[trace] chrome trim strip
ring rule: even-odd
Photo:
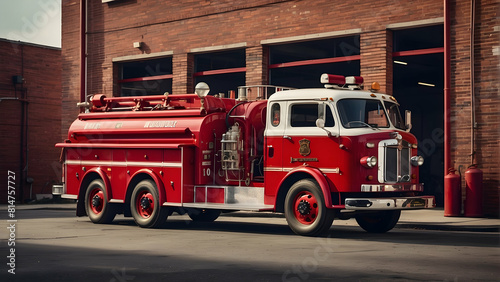
[[[348,210],[398,210],[415,209],[434,208],[436,204],[434,196],[423,196],[419,197],[405,197],[383,198],[346,198],[345,203],[345,208]],[[360,206],[360,203],[366,203],[366,206]]]
[[[181,203],[165,202],[161,205],[164,206],[170,206],[181,207],[184,205]]]
[[[282,172],[283,170],[282,168],[270,167],[264,167],[264,171],[275,172]]]
[[[264,167],[264,171],[273,172],[288,172],[294,169],[296,168],[294,167],[289,168],[285,167],[283,168],[278,167]],[[317,168],[321,171],[325,173],[336,173],[336,174],[340,173],[340,168]]]
[[[158,167],[168,167],[181,168],[183,164],[179,163],[172,163],[154,162],[125,162],[126,166],[139,166]]]
[[[340,169],[338,168],[331,169],[329,168],[320,168],[321,171],[325,173],[333,173],[338,174],[340,173]]]
[[[205,208],[212,209],[233,210],[244,210],[251,211],[270,210],[274,209],[274,205],[266,205],[262,204],[258,205],[258,204],[253,205],[239,204],[226,204],[204,203],[185,203],[181,206],[191,208]]]
[[[182,167],[182,163],[169,162],[168,163],[160,162],[124,162],[102,161],[88,161],[68,160],[67,159],[66,164],[72,165],[93,166],[101,166],[120,167],[135,166],[135,167],[139,166],[150,167],[167,167],[180,168]]]
[[[110,198],[109,203],[124,203],[124,200],[116,199],[111,199]]]
[[[62,197],[60,198],[68,199],[72,199],[76,200],[78,199],[78,195],[64,194],[60,196]]]
[[[288,172],[294,169],[295,167],[288,168],[284,167],[285,168],[277,167],[264,167],[264,171],[279,172]]]
[[[195,186],[194,189],[195,193],[194,197],[196,198],[197,193],[201,193],[204,194],[205,198],[203,201],[196,202],[196,204],[210,205],[214,204],[218,205],[237,206],[249,207],[248,206],[254,207],[258,207],[262,208],[264,205],[264,187],[237,186],[215,186],[207,185],[205,186]],[[208,190],[209,189],[223,190],[224,203],[215,203],[209,201],[211,195],[209,195]]]
[[[388,192],[409,191],[422,191],[424,190],[423,183],[419,183],[417,184],[362,184],[361,187],[361,192]]]

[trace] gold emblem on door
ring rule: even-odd
[[[304,139],[303,139],[299,141],[299,146],[300,144],[299,151],[300,155],[304,156],[308,156],[311,152],[310,147],[310,140]]]

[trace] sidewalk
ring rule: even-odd
[[[457,231],[482,232],[500,232],[500,219],[492,218],[449,217],[444,217],[444,212],[443,208],[437,208],[433,209],[402,211],[401,216],[396,228],[406,228],[430,230]],[[16,210],[36,210],[40,209],[59,210],[76,210],[76,203],[48,203],[46,204],[22,204],[16,205]],[[236,212],[232,213],[224,213],[220,216],[243,217],[285,217],[281,214],[277,214],[268,212]],[[334,225],[358,225],[353,218],[347,221],[339,220],[334,221]],[[7,211],[8,205],[0,205],[0,212]]]
[[[401,216],[396,228],[410,228],[432,230],[459,231],[486,232],[500,232],[500,219],[494,218],[487,218],[457,217],[444,217],[444,208],[435,208],[433,209],[427,209],[408,211],[402,211]]]

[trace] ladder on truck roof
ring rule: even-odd
[[[251,85],[249,86],[242,86],[238,87],[238,101],[245,101],[249,99],[254,100],[258,100],[267,99],[273,94],[281,91],[292,90],[296,88],[282,86],[266,85]]]
[[[201,104],[199,97],[195,94],[170,95],[166,94],[162,95],[142,96],[118,97],[107,97],[103,94],[96,94],[91,97],[89,102],[76,103],[79,108],[85,108],[87,112],[129,111],[147,111],[169,109],[182,109],[199,108]]]

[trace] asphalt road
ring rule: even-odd
[[[284,218],[271,216],[263,217],[248,217],[243,214],[220,217],[215,223],[194,223],[186,216],[172,215],[161,229],[144,229],[137,227],[131,219],[118,216],[112,224],[104,225],[93,224],[85,217],[79,218],[74,216],[74,211],[62,210],[18,210],[16,214],[15,230],[14,234],[5,212],[0,215],[0,221],[5,227],[1,228],[0,256],[4,258],[0,270],[0,281],[212,281],[473,281],[500,281],[500,246],[499,233],[420,230],[396,228],[385,234],[368,234],[355,225],[335,222],[327,237],[315,238],[297,236],[290,231]],[[13,266],[8,264],[13,255],[8,238],[15,238],[15,275],[8,272]]]

